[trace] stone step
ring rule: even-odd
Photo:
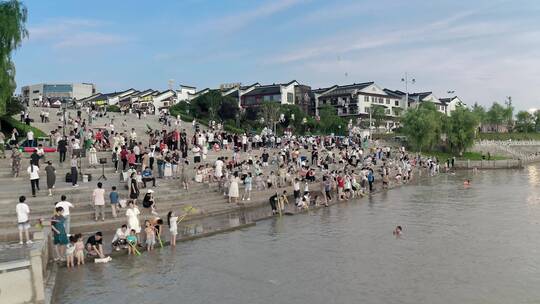
[[[227,204],[224,198],[224,203],[208,205],[193,205],[199,213],[197,214],[191,214],[186,218],[186,222],[192,219],[204,216],[213,216],[241,210],[247,208],[251,208],[261,206],[267,203],[268,201],[267,197],[263,196],[259,198],[253,196],[250,202],[245,201],[240,204]],[[91,217],[87,217],[86,220],[76,220],[75,222],[72,216],[71,225],[71,233],[86,233],[96,231],[111,231],[126,223],[126,219],[125,216],[121,216],[115,219],[113,218],[108,218],[104,221],[93,221],[93,212]],[[8,227],[0,226],[0,242],[6,242],[18,240],[18,233],[15,222]],[[141,222],[146,218],[153,217],[147,212],[141,210]],[[166,213],[170,210],[165,208],[159,211],[161,217],[166,217]],[[190,204],[180,204],[172,206],[181,210],[183,206]],[[38,228],[32,223],[31,232],[38,231]]]

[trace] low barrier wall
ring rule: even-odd
[[[519,169],[523,168],[523,160],[507,159],[509,160],[482,160],[474,161],[472,160],[456,161],[453,168],[460,169]]]
[[[23,259],[0,263],[0,299],[2,304],[45,303],[44,280],[46,276],[50,250],[49,234],[45,231],[34,233],[34,239],[35,243],[29,251],[29,256]]]

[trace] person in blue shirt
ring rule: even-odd
[[[153,178],[152,170],[148,167],[146,167],[142,172],[142,179],[144,188],[148,187],[146,185],[147,182],[152,181],[153,188],[154,187],[156,187],[156,180],[154,176]]]
[[[118,205],[119,201],[119,197],[116,186],[114,186],[113,185],[112,190],[109,195],[112,210],[112,214],[113,218],[116,218],[117,216],[117,210],[115,209],[119,208]]]
[[[368,176],[367,175],[369,185],[369,189],[371,193],[373,190],[373,184],[375,179],[374,174],[372,169],[369,169]]]

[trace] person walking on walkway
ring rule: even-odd
[[[57,147],[59,154],[59,163],[61,164],[65,161],[66,157],[67,147],[67,141],[65,137],[62,137],[58,142]]]
[[[49,196],[52,196],[52,190],[55,186],[56,178],[56,171],[54,166],[52,166],[52,162],[50,161],[48,161],[46,166],[45,169],[47,180],[47,187],[49,192]]]
[[[72,154],[71,163],[71,177],[72,187],[78,187],[79,185],[77,184],[78,178],[78,168],[77,170],[78,163],[78,159],[76,154]]]
[[[13,177],[18,177],[19,175],[21,165],[22,153],[19,149],[18,145],[16,144],[15,144],[12,149],[11,159],[12,163],[12,171]]]
[[[101,182],[97,182],[97,187],[93,192],[93,199],[95,214],[95,221],[98,221],[98,217],[101,212],[101,220],[104,221],[105,219],[105,190],[101,187],[103,186]]]
[[[39,167],[34,164],[30,160],[30,164],[27,170],[28,174],[29,174],[32,192],[32,196],[36,198],[36,190],[39,191]]]
[[[30,229],[29,218],[30,210],[28,206],[25,202],[27,197],[21,195],[19,198],[19,202],[16,206],[16,210],[18,226],[19,234],[19,240],[20,240],[19,244],[23,245],[23,231],[26,238],[26,244],[33,244],[29,237],[29,227]]]

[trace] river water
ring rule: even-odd
[[[61,269],[58,274],[58,285],[54,303],[338,303],[540,303],[540,166],[531,166],[523,170],[508,171],[504,170],[439,176],[355,202],[338,205],[301,215],[278,218],[259,222],[254,227],[179,244],[176,249],[167,248],[137,257],[118,258],[107,264],[88,265],[76,270]],[[404,234],[399,240],[394,237],[391,230],[398,224],[404,226]],[[472,186],[466,189],[462,183],[465,178],[471,178]]]

